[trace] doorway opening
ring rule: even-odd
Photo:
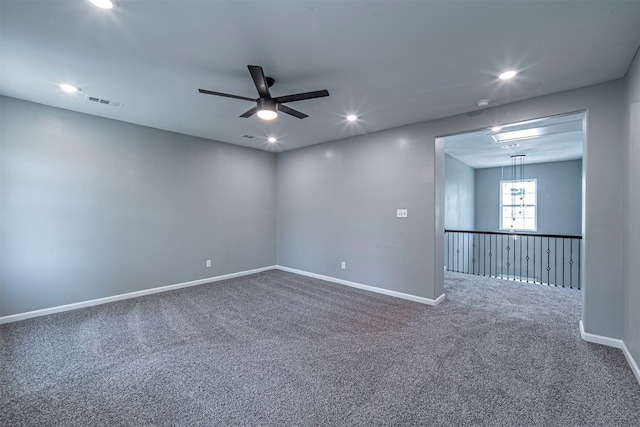
[[[444,137],[445,167],[444,206],[444,270],[575,289],[581,289],[584,176],[582,159],[585,136],[584,128],[585,112],[575,112],[502,125]]]

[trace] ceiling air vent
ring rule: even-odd
[[[88,95],[84,98],[90,102],[99,103],[97,104],[107,105],[119,108],[123,106],[123,103],[115,101],[96,97]]]

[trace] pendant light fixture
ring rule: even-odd
[[[522,218],[522,228],[524,228],[525,191],[524,187],[525,155],[515,155],[511,157],[511,210],[512,208],[511,223],[509,229],[511,233],[515,233],[517,228],[517,220]],[[514,234],[513,239],[517,240],[517,235]]]

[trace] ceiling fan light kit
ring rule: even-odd
[[[268,90],[276,81],[270,77],[265,77],[262,67],[253,65],[247,65],[259,95],[257,99],[202,89],[198,89],[200,93],[244,100],[249,101],[256,102],[256,106],[239,116],[245,118],[251,117],[255,114],[260,118],[264,120],[274,120],[278,115],[278,111],[282,112],[301,119],[308,117],[308,115],[284,105],[286,103],[316,98],[329,96],[329,92],[325,90],[314,91],[283,96],[273,98]]]
[[[257,109],[258,107],[257,116],[264,120],[271,120],[275,119],[278,115],[276,110],[277,104],[273,100],[264,98],[259,98],[257,101]]]

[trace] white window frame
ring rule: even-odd
[[[503,188],[504,184],[509,184],[523,182],[533,182],[535,186],[535,204],[525,205],[528,207],[533,207],[534,215],[534,228],[516,228],[515,231],[530,232],[537,232],[537,220],[538,216],[537,209],[538,205],[537,188],[537,179],[531,178],[532,179],[516,180],[501,180],[499,188],[500,195],[499,218],[499,225],[501,231],[510,231],[509,224],[504,224],[503,209],[505,207],[510,207],[514,205],[510,204],[511,200],[508,200],[506,204],[503,201]]]

